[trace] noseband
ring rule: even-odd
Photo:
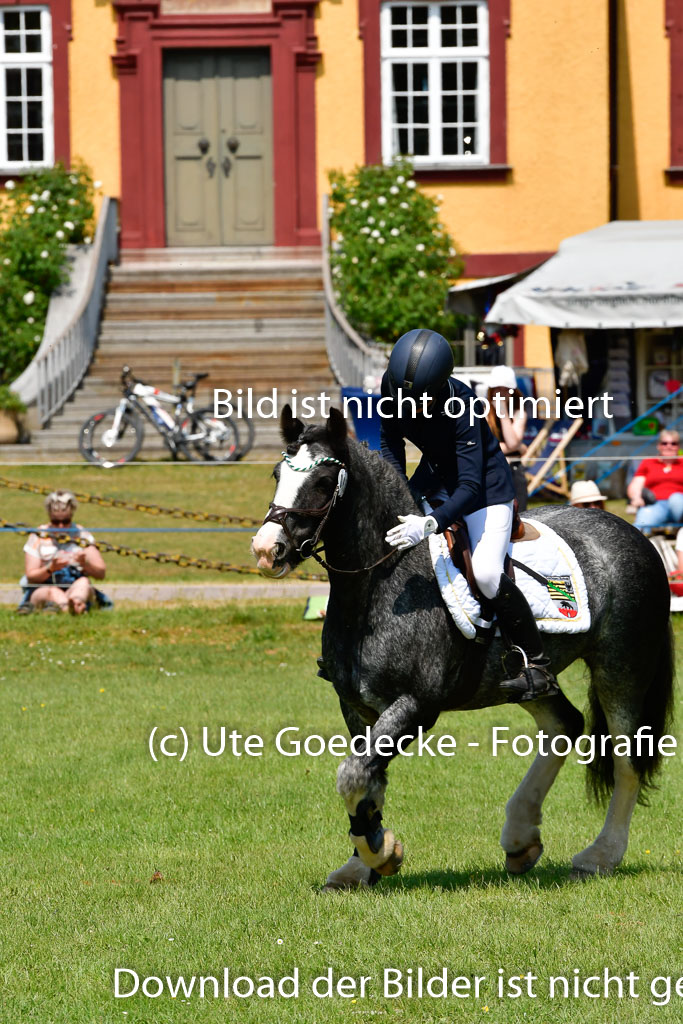
[[[348,475],[345,465],[339,460],[331,456],[322,456],[314,460],[305,466],[297,466],[286,452],[283,452],[284,460],[291,469],[298,472],[308,472],[323,463],[332,463],[340,467],[334,492],[329,502],[320,508],[288,508],[271,502],[268,513],[263,521],[263,525],[270,522],[280,526],[302,560],[312,556],[321,564],[325,564],[320,557],[316,548],[321,534],[338,498],[342,497],[348,480]],[[287,524],[287,517],[290,513],[313,517],[320,517],[321,521],[312,537],[305,539],[298,548]]]
[[[324,546],[317,547],[320,537],[337,500],[343,496],[348,482],[348,472],[343,462],[331,456],[321,456],[305,466],[296,466],[288,453],[282,452],[284,460],[291,469],[298,472],[308,472],[323,463],[331,463],[340,467],[334,492],[329,502],[320,508],[287,508],[271,502],[268,513],[263,521],[263,525],[270,522],[280,526],[296,551],[303,560],[311,556],[328,571],[349,575],[353,575],[372,570],[397,552],[394,548],[375,563],[357,570],[346,570],[333,567],[318,554]],[[321,521],[312,537],[304,540],[298,548],[285,520],[289,514],[295,514],[313,517],[320,517]]]

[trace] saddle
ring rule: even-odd
[[[470,540],[466,522],[458,520],[445,529],[444,533],[453,565],[464,575],[472,593],[478,600],[485,618],[494,618],[490,600],[480,593],[473,571]],[[514,504],[510,540],[516,542],[536,540],[540,535],[536,527],[522,521],[519,512],[516,498]],[[514,582],[515,577],[514,572],[515,562],[510,556],[506,555],[503,572]]]

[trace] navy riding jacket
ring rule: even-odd
[[[433,404],[428,418],[422,415],[412,416],[408,405],[404,404],[404,415],[400,418],[396,415],[381,420],[381,454],[407,479],[405,440],[411,441],[424,455],[410,482],[412,493],[428,496],[430,492],[445,489],[449,498],[433,512],[440,533],[456,520],[487,506],[509,502],[515,498],[513,478],[507,461],[485,419],[474,419],[470,426],[470,401],[476,399],[475,392],[459,380],[449,378],[450,391],[446,387]],[[449,397],[460,398],[465,404],[465,410],[461,416],[448,416],[444,407]],[[386,372],[381,385],[382,396],[391,396]],[[384,402],[382,408],[385,417],[399,403]],[[462,406],[455,401],[449,408],[457,410]],[[474,407],[477,413],[481,413],[481,402]]]

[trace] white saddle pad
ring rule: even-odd
[[[512,557],[548,579],[546,586],[515,566],[515,582],[526,598],[543,633],[575,633],[588,631],[591,622],[587,591],[583,574],[572,549],[556,532],[543,523],[524,516],[524,521],[536,528],[540,535],[539,539],[511,544],[508,550]],[[477,625],[485,628],[491,624],[481,618],[479,603],[472,594],[465,578],[452,562],[444,534],[434,534],[429,537],[430,551],[435,572],[443,598],[456,624],[466,637],[474,638]]]

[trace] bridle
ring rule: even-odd
[[[271,522],[281,527],[295,550],[302,560],[312,557],[327,570],[342,574],[353,575],[372,570],[397,552],[393,549],[372,565],[355,570],[344,570],[332,566],[319,554],[324,548],[324,544],[318,545],[323,530],[336,503],[344,494],[348,481],[348,474],[345,464],[332,456],[320,456],[304,466],[296,466],[288,452],[281,452],[289,468],[297,472],[308,472],[324,462],[340,466],[334,491],[329,501],[321,508],[288,508],[272,502],[262,525]],[[287,524],[287,517],[291,514],[320,518],[320,522],[312,537],[305,539],[298,548]]]

